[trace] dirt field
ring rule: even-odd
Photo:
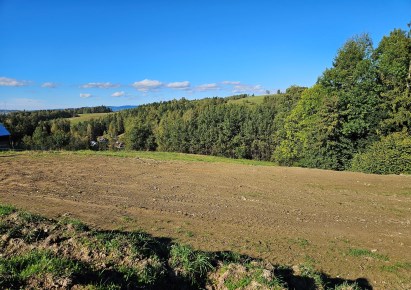
[[[411,289],[411,176],[383,176],[309,169],[199,162],[159,161],[149,159],[78,155],[74,154],[24,154],[0,154],[0,203],[6,203],[51,217],[56,217],[66,213],[103,229],[142,229],[156,236],[172,237],[204,250],[232,250],[280,264],[295,265],[306,263],[331,276],[347,279],[365,278],[374,289]]]

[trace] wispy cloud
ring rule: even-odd
[[[173,82],[169,83],[166,85],[168,88],[177,89],[183,89],[181,90],[188,89],[190,86],[190,82],[188,81],[184,81],[180,82]]]
[[[41,87],[44,88],[56,88],[57,86],[57,84],[53,82],[46,82],[42,84]]]
[[[239,81],[225,81],[221,82],[223,85],[239,85],[242,83]]]
[[[29,84],[31,82],[22,80],[17,80],[12,78],[4,77],[0,77],[0,86],[4,86],[19,87],[25,86]]]
[[[89,93],[80,93],[80,97],[83,98],[89,98],[93,97],[93,95]]]
[[[7,109],[16,110],[34,110],[45,109],[46,105],[42,100],[27,98],[14,98],[7,101]]]
[[[206,91],[217,90],[221,88],[215,83],[210,83],[208,84],[203,84],[196,87],[196,90],[199,91]]]
[[[103,89],[119,87],[119,84],[114,84],[110,82],[91,82],[84,84],[79,87],[82,88],[103,88]]]
[[[144,92],[155,90],[163,86],[163,83],[157,80],[153,80],[145,79],[144,80],[136,82],[135,82],[131,85],[138,90]]]
[[[117,91],[119,92],[115,92],[110,96],[115,97],[122,97],[126,95],[124,91]]]
[[[237,84],[239,85],[234,85],[232,92],[235,93],[263,93],[264,91],[264,90],[261,85],[255,85]]]

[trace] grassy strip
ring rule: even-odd
[[[77,151],[23,151],[19,152],[9,151],[0,152],[0,156],[14,156],[29,155],[32,157],[42,157],[54,154],[70,155],[97,156],[105,156],[127,158],[134,158],[151,159],[161,161],[174,161],[197,162],[220,163],[225,163],[258,166],[277,166],[273,162],[244,159],[234,159],[223,157],[203,155],[189,154],[173,152],[143,151],[102,151],[82,150]]]

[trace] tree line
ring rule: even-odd
[[[411,121],[411,33],[397,28],[381,40],[376,48],[367,34],[351,38],[339,49],[331,67],[325,70],[314,86],[308,88],[292,86],[283,93],[265,96],[262,104],[234,103],[230,101],[248,97],[248,95],[238,95],[225,98],[213,98],[191,101],[185,99],[154,103],[108,115],[100,119],[71,124],[61,115],[55,118],[53,114],[67,114],[51,112],[41,117],[27,118],[28,112],[13,113],[0,117],[23,147],[38,149],[57,149],[61,148],[73,150],[89,148],[90,142],[98,136],[106,136],[111,143],[119,139],[125,142],[127,148],[131,150],[153,150],[215,155],[233,158],[243,158],[272,161],[281,165],[310,167],[339,170],[352,170],[379,173],[411,173],[411,139],[409,130]],[[23,131],[20,126],[30,128]]]

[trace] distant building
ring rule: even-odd
[[[0,150],[9,149],[10,147],[10,135],[9,131],[5,128],[3,124],[0,123]]]

